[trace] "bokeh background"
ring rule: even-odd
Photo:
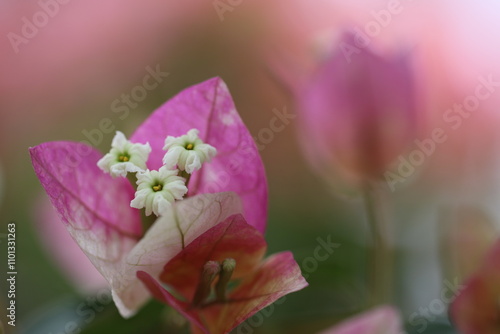
[[[370,279],[367,273],[371,242],[362,203],[358,198],[337,193],[322,176],[315,173],[303,154],[308,145],[307,138],[298,135],[306,110],[299,110],[293,94],[334,49],[335,42],[343,29],[363,29],[376,20],[374,13],[387,8],[392,1],[366,0],[344,1],[325,0],[179,1],[53,1],[1,2],[0,7],[0,189],[2,274],[6,265],[5,235],[7,222],[17,223],[17,327],[4,326],[7,333],[64,333],[64,324],[71,320],[82,324],[83,333],[108,333],[111,329],[123,333],[156,333],[173,331],[176,321],[154,301],[133,320],[121,320],[111,303],[89,321],[75,310],[98,290],[100,282],[73,258],[57,220],[46,206],[46,198],[31,166],[27,148],[49,140],[88,140],[84,134],[98,127],[102,118],[110,118],[117,129],[128,135],[158,106],[184,88],[218,75],[227,83],[241,115],[260,147],[269,182],[270,208],[267,235],[269,253],[291,249],[300,265],[313,256],[315,248],[328,238],[340,246],[327,259],[308,269],[309,288],[294,294],[262,316],[250,319],[249,333],[315,333],[364,308]],[[412,178],[387,195],[396,265],[393,302],[401,311],[409,333],[454,333],[444,309],[426,316],[419,309],[429,307],[440,294],[445,282],[461,281],[474,270],[497,235],[499,216],[498,130],[500,123],[500,93],[494,93],[426,162]],[[418,84],[418,96],[421,127],[417,139],[426,137],[436,127],[441,126],[443,112],[475,91],[478,76],[500,75],[500,41],[497,37],[500,7],[494,0],[475,3],[464,0],[413,1],[400,0],[401,12],[391,17],[371,39],[371,46],[384,50],[404,50],[411,55]],[[141,85],[148,68],[159,69],[170,74],[121,120],[112,110],[111,103]],[[263,142],[261,130],[269,127],[277,109],[297,115],[284,129]],[[1,277],[0,314],[5,325],[6,284]],[[104,134],[97,146],[104,152],[108,150],[113,134]],[[40,24],[33,29],[25,25],[34,21]],[[45,21],[39,11],[50,13]]]

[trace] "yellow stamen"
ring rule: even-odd
[[[118,160],[121,162],[127,162],[129,161],[129,157],[122,155],[120,156],[119,156]]]
[[[156,192],[160,191],[161,189],[162,191],[162,185],[155,185],[157,186],[153,186],[152,189]]]
[[[188,150],[192,150],[194,147],[194,145],[190,143],[186,146],[187,151]]]

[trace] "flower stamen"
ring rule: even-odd
[[[198,307],[209,298],[212,291],[212,284],[215,279],[219,273],[221,268],[220,263],[216,261],[208,261],[204,266],[201,275],[200,281],[197,287],[195,294],[193,298],[192,305],[194,307]]]
[[[188,145],[187,143],[186,149],[188,150],[192,150],[194,147],[194,145],[190,143]]]
[[[227,301],[227,295],[228,285],[230,281],[236,266],[236,262],[233,258],[228,258],[222,262],[220,270],[219,279],[217,283],[215,288],[216,294],[216,300],[219,302],[223,302]]]

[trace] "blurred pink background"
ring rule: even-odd
[[[401,249],[403,259],[399,275],[403,289],[423,292],[409,292],[400,296],[398,302],[405,315],[438,294],[445,270],[439,257],[444,246],[452,255],[469,256],[456,245],[464,243],[464,236],[452,228],[438,228],[448,217],[443,217],[441,208],[476,207],[491,219],[491,233],[497,236],[500,217],[499,131],[500,93],[495,90],[455,131],[442,118],[448,109],[475,93],[479,77],[492,77],[500,81],[499,2],[491,0],[474,3],[466,0],[416,1],[325,0],[311,3],[305,0],[243,1],[221,14],[210,1],[194,0],[189,2],[150,0],[143,1],[69,2],[48,1],[6,2],[0,4],[0,91],[0,207],[4,224],[10,221],[18,222],[20,240],[19,261],[24,263],[25,270],[38,274],[20,276],[19,300],[29,301],[20,312],[27,315],[72,289],[85,290],[77,273],[67,268],[68,261],[57,248],[50,249],[55,240],[63,240],[56,228],[46,225],[48,212],[39,201],[41,190],[29,161],[28,147],[50,140],[87,140],[83,132],[98,128],[102,118],[110,118],[116,128],[128,134],[158,106],[183,88],[214,76],[221,76],[227,83],[242,117],[260,145],[268,175],[271,199],[270,237],[281,247],[294,249],[305,219],[320,233],[344,233],[359,247],[366,247],[357,205],[334,196],[319,176],[314,174],[300,147],[305,138],[297,136],[304,116],[289,89],[301,89],[315,70],[330,56],[343,29],[364,29],[378,23],[379,31],[370,38],[370,46],[382,54],[403,50],[409,54],[417,79],[417,98],[419,105],[419,140],[428,138],[437,126],[445,129],[448,137],[413,175],[392,194],[394,223],[393,244]],[[121,120],[112,108],[112,103],[143,83],[148,68],[159,69],[170,74]],[[273,110],[285,108],[298,116],[268,143],[263,144],[260,134],[274,116]],[[11,44],[12,33],[22,36],[23,25],[44,10],[40,3],[51,4],[52,16],[30,37],[16,47]],[[46,291],[35,291],[35,281],[50,282],[55,275],[61,283]],[[486,241],[480,232],[476,238],[467,239],[467,248]],[[112,134],[104,134],[97,147],[107,150]],[[460,220],[457,225],[465,229],[474,229],[474,225]],[[318,327],[326,328],[332,321],[325,315]],[[400,153],[404,156],[416,147],[411,145]],[[289,239],[278,237],[282,230],[289,234]],[[398,14],[384,17],[390,8]],[[89,288],[100,283],[89,280]]]

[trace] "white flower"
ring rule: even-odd
[[[145,208],[145,213],[148,217],[152,212],[157,216],[163,214],[175,200],[181,200],[188,190],[185,184],[184,178],[178,176],[178,170],[169,170],[165,165],[157,171],[156,170],[137,173],[137,183],[138,187],[134,198],[129,205],[134,208],[140,209]]]
[[[163,163],[170,168],[174,168],[176,166],[180,171],[184,171],[190,174],[195,171],[200,169],[204,162],[209,162],[216,155],[217,151],[214,147],[203,142],[198,136],[199,131],[196,129],[190,129],[187,134],[177,137],[168,136],[165,141],[165,145],[162,150],[168,150],[163,159]]]
[[[138,172],[146,170],[146,162],[151,151],[150,143],[143,144],[137,143],[133,143],[127,140],[125,136],[122,132],[118,131],[113,139],[110,152],[100,159],[97,164],[99,168],[115,177],[116,176],[120,176],[125,177],[128,172]]]

